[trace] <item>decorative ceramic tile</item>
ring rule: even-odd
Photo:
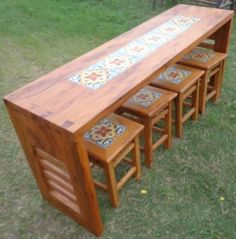
[[[123,72],[127,70],[132,66],[136,64],[148,56],[164,44],[174,39],[179,35],[190,28],[195,23],[199,21],[199,18],[193,17],[183,16],[177,15],[169,20],[140,37],[114,52],[85,69],[72,76],[69,80],[91,89],[97,89],[103,86],[108,82]]]
[[[158,76],[157,80],[162,80],[167,81],[174,84],[178,84],[180,83],[186,78],[190,75],[192,74],[192,72],[187,70],[182,69],[178,67],[172,66],[174,67],[169,67],[168,69]]]
[[[105,148],[112,144],[116,138],[117,138],[121,135],[126,131],[127,127],[121,124],[119,124],[109,119],[103,119],[89,131],[85,133],[84,137],[86,140],[91,142],[97,145],[102,148]]]
[[[198,48],[196,48],[184,57],[184,59],[196,62],[205,63],[207,62],[215,56],[214,51],[209,49],[197,47]]]
[[[143,88],[131,98],[129,100],[130,103],[133,103],[142,106],[146,108],[152,105],[155,101],[159,99],[162,94],[158,92],[152,90],[148,88]]]

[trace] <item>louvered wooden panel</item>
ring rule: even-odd
[[[38,148],[35,149],[39,160],[39,163],[42,169],[42,173],[46,182],[48,189],[50,195],[58,200],[65,205],[73,210],[77,213],[80,213],[80,208],[79,210],[77,199],[73,188],[68,170],[65,164],[54,157],[50,155],[44,151]]]

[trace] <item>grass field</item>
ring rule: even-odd
[[[99,202],[105,227],[105,232],[102,238],[127,239],[151,238],[182,239],[189,238],[236,239],[236,82],[236,25],[235,23],[231,43],[229,59],[226,68],[224,85],[221,101],[214,105],[209,103],[206,113],[196,123],[190,122],[186,123],[184,140],[174,139],[174,148],[168,151],[160,150],[155,153],[155,161],[151,171],[143,167],[143,176],[141,182],[130,181],[121,192],[121,206],[115,210],[111,208],[107,197],[104,193],[98,192]],[[157,14],[169,6],[152,12],[150,1],[144,0],[40,0],[0,0],[0,93],[1,97],[80,55]],[[2,102],[0,102],[0,239],[53,238],[61,239],[65,238],[74,239],[94,238],[91,234],[42,200],[23,153]],[[141,189],[146,189],[148,194],[141,194]]]

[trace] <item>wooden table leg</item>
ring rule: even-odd
[[[176,129],[175,128],[176,132],[176,137],[181,138],[183,134],[183,101],[182,97],[183,99],[181,92],[176,99],[175,103],[176,103],[175,109],[176,113],[175,123]]]
[[[172,101],[170,101],[168,105],[168,112],[165,117],[164,122],[165,120],[165,126],[164,130],[165,134],[169,135],[168,136],[168,137],[164,144],[166,149],[170,149],[172,146]]]
[[[196,89],[193,93],[192,102],[192,107],[196,109],[195,110],[192,116],[192,120],[196,120],[198,119],[199,107],[199,84],[200,82],[199,79],[196,85],[197,88]]]
[[[84,145],[83,136],[76,136],[66,131],[51,124],[41,117],[38,117],[30,113],[16,108],[6,102],[8,111],[32,171],[35,179],[38,185],[44,199],[61,211],[69,216],[88,230],[98,236],[102,234],[103,230],[103,226],[94,186],[91,175],[87,153]]]
[[[206,108],[206,99],[208,79],[209,75],[208,71],[206,71],[206,72],[202,78],[201,80],[199,94],[199,111],[202,115],[205,112]]]
[[[226,53],[228,52],[230,37],[232,29],[232,20],[231,20],[224,25],[218,30],[213,34],[213,38],[211,38],[215,40],[214,50],[218,52]]]
[[[141,176],[141,168],[140,155],[139,140],[139,136],[137,136],[134,141],[135,141],[135,146],[133,150],[132,151],[132,159],[133,167],[134,165],[137,169],[135,175],[134,175],[137,180],[139,180]]]
[[[152,147],[153,141],[152,124],[152,120],[149,118],[145,118],[144,121],[144,146],[145,158],[145,162],[146,166],[150,168],[153,160],[153,156]]]

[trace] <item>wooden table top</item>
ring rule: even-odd
[[[72,133],[82,133],[89,128],[89,123],[97,121],[109,113],[127,100],[130,95],[135,93],[150,81],[152,76],[164,66],[167,66],[178,60],[193,47],[194,47],[233,17],[233,11],[216,9],[186,5],[178,5],[108,42],[61,67],[41,77],[37,80],[10,94],[3,99],[7,102],[46,119],[54,125],[61,127]]]

